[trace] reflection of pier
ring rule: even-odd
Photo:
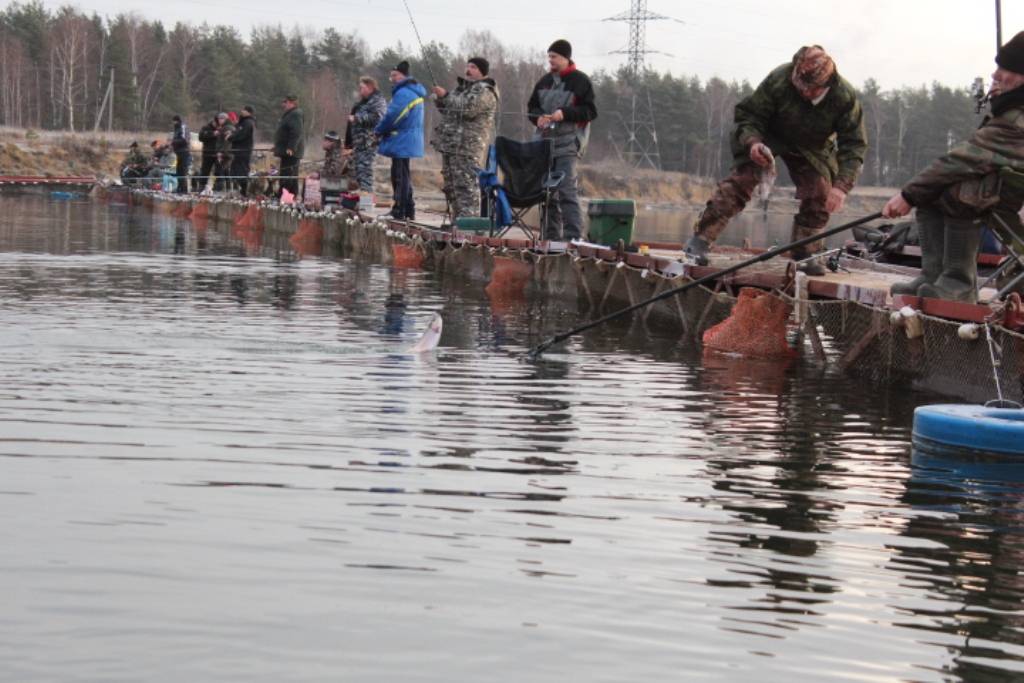
[[[0,175],[0,193],[19,192],[26,193],[55,191],[78,192],[89,192],[96,183],[96,177],[74,176],[28,176]]]
[[[792,305],[795,314],[789,325],[789,335],[807,362],[889,383],[901,383],[974,401],[984,401],[995,396],[993,376],[998,371],[1005,396],[1015,401],[1024,398],[1024,307],[1016,295],[999,305],[972,305],[905,297],[892,301],[887,292],[893,281],[906,278],[911,271],[903,267],[883,266],[842,258],[843,269],[818,278],[792,274],[784,260],[771,261],[716,279],[713,288],[699,287],[649,306],[632,318],[632,327],[678,334],[689,341],[700,340],[704,331],[728,317],[741,286],[773,291]],[[230,229],[248,251],[271,248],[315,255],[341,255],[372,262],[395,264],[395,252],[419,254],[415,264],[470,287],[483,288],[495,306],[517,300],[564,301],[593,316],[603,315],[720,271],[751,255],[747,250],[724,248],[712,253],[712,263],[705,268],[683,262],[679,245],[650,244],[646,254],[592,245],[496,238],[444,231],[430,225],[343,214],[304,213],[293,207],[266,206],[235,200],[176,197],[138,191],[132,199],[156,210]],[[994,368],[984,334],[977,338],[961,337],[957,330],[964,321],[989,326],[1002,355]],[[521,273],[494,292],[495,273]],[[917,309],[913,326],[895,312],[907,306]],[[294,241],[301,234],[317,235],[312,251]]]

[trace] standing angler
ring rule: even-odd
[[[280,159],[279,170],[281,178],[278,199],[286,188],[293,195],[298,197],[298,180],[299,166],[304,150],[304,136],[302,111],[298,109],[298,97],[294,95],[288,95],[281,102],[283,112],[275,133],[273,154]]]
[[[994,211],[1013,219],[1020,210],[1024,197],[1001,178],[1002,169],[1024,174],[1024,32],[1020,32],[998,50],[990,95],[991,113],[968,140],[956,146],[910,180],[884,207],[883,215],[890,218],[904,216],[915,207],[922,254],[921,274],[913,280],[893,285],[891,292],[975,303],[977,299],[977,258],[983,225],[982,218]]]
[[[209,183],[209,178],[215,164],[217,155],[218,132],[220,125],[220,119],[216,116],[200,129],[199,138],[202,145],[200,175],[193,183],[195,189],[199,191],[205,190]]]
[[[553,173],[565,173],[545,211],[546,238],[571,240],[581,237],[583,224],[578,192],[577,162],[584,152],[589,138],[589,123],[598,117],[592,83],[584,73],[578,70],[571,58],[572,48],[568,41],[559,39],[550,45],[548,52],[549,71],[535,86],[528,103],[528,117],[536,127],[535,137],[553,140]]]
[[[736,105],[731,146],[734,158],[732,174],[721,182],[699,217],[686,249],[699,263],[706,264],[709,249],[732,218],[744,209],[761,178],[774,165],[774,156],[782,156],[796,187],[796,198],[801,201],[792,229],[792,241],[818,234],[827,223],[831,214],[841,210],[861,171],[867,147],[862,109],[853,87],[837,73],[833,60],[821,46],[801,47],[790,63],[779,66],[768,75],[751,95]],[[824,267],[816,260],[805,261],[822,248],[819,240],[791,253],[792,259],[803,262],[800,269],[811,275],[824,275]]]
[[[245,105],[239,114],[239,123],[230,137],[231,157],[230,175],[234,178],[242,196],[247,196],[248,190],[248,179],[251,167],[251,158],[254,146],[256,122],[252,105]]]
[[[177,193],[185,194],[189,193],[189,173],[191,164],[190,135],[188,127],[179,115],[174,115],[172,119],[172,126],[171,145],[176,157]]]
[[[452,218],[480,215],[480,188],[476,169],[484,164],[486,152],[493,135],[499,96],[495,81],[487,77],[489,72],[489,62],[480,56],[468,60],[465,70],[465,77],[459,77],[457,87],[451,92],[440,86],[435,86],[436,104],[442,115],[441,120],[436,129],[432,144],[442,155],[443,190],[450,207]]]
[[[426,88],[409,76],[409,63],[403,60],[390,73],[389,78],[393,85],[393,95],[384,117],[374,131],[381,139],[379,153],[392,159],[391,174],[394,202],[390,215],[397,219],[411,220],[415,218],[415,206],[411,176],[410,159],[423,157],[423,132],[424,110],[423,105]]]
[[[360,191],[359,205],[360,211],[368,211],[373,208],[374,202],[373,192],[374,188],[373,163],[377,152],[377,138],[373,131],[383,118],[387,109],[387,103],[380,91],[376,80],[368,76],[364,76],[359,79],[358,91],[360,98],[353,106],[348,119],[344,144],[345,154],[354,156],[355,172]]]

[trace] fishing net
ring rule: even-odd
[[[978,327],[976,338],[964,338],[958,331],[964,323],[918,314],[921,329],[915,330],[889,311],[850,301],[815,301],[793,302],[805,311],[805,321],[800,330],[805,354],[835,368],[873,381],[889,383],[901,381],[918,389],[937,392],[975,402],[982,402],[997,398],[996,376],[1004,398],[1019,402],[1024,400],[1024,335],[999,327],[990,327],[994,347],[990,348],[983,325]]]
[[[397,268],[417,269],[422,267],[424,259],[424,255],[422,251],[414,246],[403,244],[395,243],[391,245],[393,258],[392,265]]]
[[[189,215],[189,218],[193,220],[205,220],[209,218],[209,203],[201,201],[196,203]]]
[[[318,220],[302,218],[299,222],[298,230],[289,237],[289,243],[295,252],[301,256],[320,256],[323,252],[323,229]]]
[[[488,296],[493,300],[522,299],[525,295],[525,291],[533,272],[532,265],[521,260],[507,257],[495,256],[493,268],[490,281],[485,290]]]
[[[705,348],[723,352],[763,358],[792,358],[797,354],[787,341],[787,324],[792,308],[790,303],[768,292],[752,288],[742,288],[730,316],[725,320],[704,332],[702,340]]]

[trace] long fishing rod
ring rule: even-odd
[[[405,7],[420,47],[424,62],[433,85],[436,87],[438,82],[434,74],[426,57],[425,48],[407,0],[402,0]]]
[[[858,219],[772,249],[729,267],[689,282],[679,287],[672,289],[570,330],[556,335],[532,349],[528,355],[532,358],[536,358],[551,346],[580,333],[598,326],[656,302],[676,295],[692,288],[733,273],[760,262],[768,260],[786,252],[839,233],[881,217],[881,212],[877,212]]]

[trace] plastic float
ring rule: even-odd
[[[918,407],[914,414],[912,439],[915,447],[943,452],[960,452],[967,451],[984,454],[1024,456],[1024,408],[988,407],[980,405],[949,404],[945,405],[930,405]]]

